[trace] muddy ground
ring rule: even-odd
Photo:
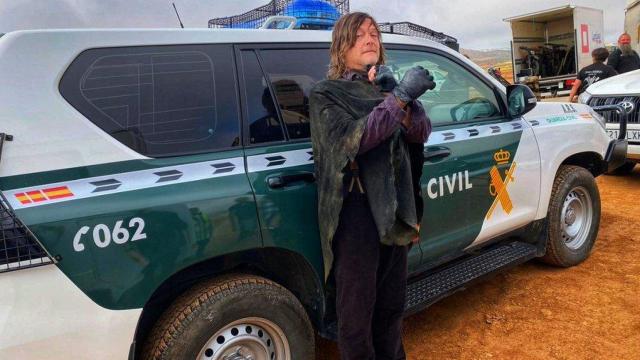
[[[579,266],[567,269],[559,269],[532,261],[454,295],[417,314],[406,319],[404,325],[404,344],[409,359],[640,359],[640,232],[636,228],[640,214],[640,165],[632,175],[624,177],[602,176],[597,179],[602,202],[602,215],[599,235],[591,256]],[[339,359],[336,344],[318,339],[318,360]]]

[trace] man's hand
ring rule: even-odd
[[[429,73],[429,71],[420,66],[415,66],[407,71],[398,85],[393,89],[393,93],[401,102],[408,103],[418,98],[428,90],[431,90],[435,88],[435,84],[432,77]]]
[[[397,86],[397,82],[393,75],[393,73],[390,68],[384,65],[380,65],[375,67],[377,68],[374,81],[375,84],[380,86],[382,92],[391,92]]]
[[[396,81],[390,68],[384,65],[375,65],[370,67],[368,71],[368,80],[376,85],[380,86],[382,92],[391,92],[397,85],[397,81]]]
[[[377,66],[373,65],[368,65],[366,66],[370,69],[367,70],[369,82],[374,83],[375,81],[376,76],[377,72]]]
[[[417,225],[418,229],[418,235],[414,238],[412,239],[411,243],[413,244],[417,244],[419,242],[420,238],[419,231],[420,233],[420,224]]]

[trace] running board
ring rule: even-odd
[[[447,265],[427,271],[425,275],[416,277],[410,280],[407,287],[407,295],[405,309],[405,316],[415,313],[458,291],[464,290],[467,286],[488,276],[523,263],[539,255],[537,247],[529,243],[517,242],[503,243],[480,251],[463,259]],[[337,341],[337,324],[333,322],[320,332],[321,336],[330,340]]]
[[[405,311],[406,315],[417,312],[452,294],[457,291],[464,290],[465,286],[493,273],[521,264],[537,256],[537,247],[531,244],[520,242],[514,242],[497,246],[468,257],[442,269],[437,269],[433,272],[427,272],[427,275],[411,281],[408,285]]]

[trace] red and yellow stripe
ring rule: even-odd
[[[34,202],[40,202],[48,200],[40,190],[35,190],[37,191],[30,191],[26,193],[30,199]]]
[[[57,187],[40,190],[34,190],[23,193],[16,193],[15,196],[20,203],[24,205],[29,204],[35,202],[40,202],[58,199],[75,196],[74,195],[67,186],[60,186],[62,187]]]
[[[68,188],[67,186],[64,186],[60,187],[50,188],[42,190],[48,199],[50,200],[62,198],[70,197],[74,195]]]
[[[16,193],[15,196],[21,204],[28,204],[32,202],[29,198],[25,193]]]

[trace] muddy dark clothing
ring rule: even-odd
[[[424,143],[432,128],[420,103],[411,102],[412,126],[406,130],[400,122],[406,115],[393,96],[386,97],[365,79],[366,74],[351,74],[346,79],[320,82],[312,91],[310,100],[311,112],[311,131],[319,195],[319,221],[322,240],[326,277],[332,269],[336,292],[336,312],[338,320],[338,343],[342,359],[348,360],[401,360],[406,358],[402,343],[402,319],[404,311],[407,275],[407,245],[417,234],[417,225],[422,215],[422,202],[419,183],[422,172]],[[356,177],[361,180],[362,188],[352,185]]]
[[[367,81],[356,77],[352,80],[325,80],[315,85],[310,94],[310,109],[311,131],[318,191],[318,215],[326,279],[332,267],[333,257],[331,242],[338,226],[344,195],[344,177],[349,175],[349,162],[356,160],[359,168],[358,172],[368,200],[381,243],[388,245],[408,245],[417,234],[418,221],[416,208],[422,164],[422,146],[431,128],[421,104],[417,101],[410,104],[413,110],[412,129],[405,129],[399,124],[406,113],[396,104],[392,95],[386,98],[378,89]],[[375,146],[363,153],[360,148],[363,137],[370,136],[373,131],[384,136],[372,136],[373,140],[365,140],[366,146]],[[386,121],[392,123],[384,129],[373,129]],[[406,138],[413,138],[418,141],[411,145]],[[368,125],[372,115],[379,121],[372,120],[373,127]],[[419,166],[410,161],[420,162]]]
[[[607,65],[612,67],[620,74],[631,71],[640,69],[640,58],[636,51],[632,51],[631,55],[622,55],[622,51],[619,49],[615,49],[611,54],[608,59]]]
[[[404,311],[407,275],[407,246],[390,246],[381,244],[379,239],[366,195],[354,190],[345,198],[338,227],[334,237],[333,246],[335,257],[334,275],[336,283],[336,310],[338,321],[338,344],[342,360],[395,360],[406,359],[402,342],[402,320]]]

